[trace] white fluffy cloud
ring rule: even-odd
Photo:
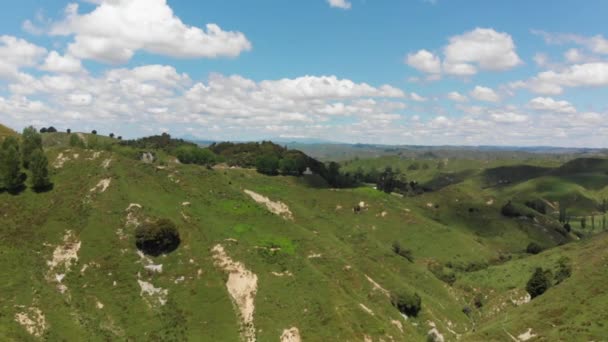
[[[604,62],[594,62],[592,63],[576,64],[568,67],[562,70],[557,71],[551,70],[539,73],[537,76],[525,81],[511,83],[511,88],[526,88],[536,93],[548,95],[557,95],[563,93],[565,87],[595,87],[608,86],[608,63]]]
[[[449,43],[444,49],[445,61],[446,65],[468,65],[472,67],[478,67],[483,70],[491,70],[498,71],[510,69],[522,63],[515,50],[515,45],[510,35],[485,28],[477,28],[469,32],[456,36],[450,38]]]
[[[165,0],[105,0],[98,2],[98,6],[90,13],[82,14],[78,13],[78,4],[71,4],[66,8],[64,20],[52,24],[50,35],[76,36],[68,48],[69,55],[83,59],[91,59],[109,63],[125,63],[139,50],[180,58],[199,58],[234,57],[243,52],[251,49],[251,44],[243,33],[223,30],[216,24],[207,24],[205,29],[186,25],[175,15]]]
[[[47,56],[43,65],[39,68],[42,70],[58,73],[78,73],[84,71],[80,60],[73,57],[69,55],[61,56],[57,51],[51,51]]]
[[[425,73],[436,74],[443,72],[450,75],[465,77],[475,75],[479,70],[500,71],[508,70],[523,63],[517,54],[515,45],[512,38],[509,34],[495,31],[489,28],[477,28],[463,34],[454,36],[449,39],[449,44],[443,48],[444,57],[442,64],[439,57],[426,50],[422,50],[406,56],[406,63],[412,67]]]
[[[46,53],[46,49],[35,45],[22,39],[6,35],[2,35],[0,38],[0,78],[11,78],[17,75],[19,68],[24,67],[30,67],[35,66]]]
[[[577,111],[572,104],[567,101],[557,101],[550,97],[538,97],[531,100],[528,104],[530,108],[541,111],[561,113],[574,113]]]
[[[441,63],[439,57],[428,51],[424,49],[412,54],[408,54],[405,61],[408,65],[424,73],[437,74],[441,72]]]
[[[327,0],[328,4],[329,2],[330,7],[345,9],[349,9],[353,6],[352,5],[348,0]]]
[[[469,95],[473,98],[480,101],[491,102],[496,102],[500,101],[500,97],[499,96],[493,89],[486,87],[481,86],[477,86],[471,91],[470,91]]]
[[[466,102],[468,101],[468,97],[459,93],[459,92],[454,91],[447,94],[448,98],[449,99],[456,102]]]

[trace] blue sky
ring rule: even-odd
[[[608,133],[608,109],[605,93],[608,82],[608,42],[604,14],[608,12],[607,1],[534,1],[362,0],[252,1],[92,0],[75,2],[22,0],[0,14],[0,121],[18,129],[28,125],[114,132],[127,138],[166,131],[178,136],[238,140],[283,137],[317,138],[336,141],[398,144],[607,146],[602,136]]]

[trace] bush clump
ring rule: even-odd
[[[181,241],[177,228],[173,222],[167,219],[161,219],[155,222],[146,222],[138,227],[135,232],[136,244],[137,248],[146,254],[156,256],[169,253],[177,249]]]
[[[414,258],[413,257],[412,250],[403,248],[399,242],[395,241],[392,245],[392,249],[394,253],[406,259],[410,262],[413,262]]]
[[[521,214],[516,208],[510,200],[507,204],[502,207],[501,212],[503,216],[508,217],[517,217],[522,216]]]
[[[530,294],[531,298],[534,298],[541,295],[551,287],[550,271],[544,271],[541,267],[536,268],[532,276],[527,283],[526,287],[526,291]]]
[[[530,242],[532,243],[529,243],[526,249],[526,252],[530,254],[537,254],[543,251],[542,247],[539,244],[535,242]]]
[[[391,296],[391,304],[401,312],[409,317],[416,317],[421,309],[421,299],[419,295],[415,293],[411,293],[407,291],[402,290],[394,292]]]

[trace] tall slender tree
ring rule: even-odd
[[[36,149],[32,154],[30,164],[30,169],[32,173],[32,188],[38,191],[48,189],[51,185],[51,183],[48,172],[48,160],[44,153],[41,149]]]
[[[24,178],[20,168],[21,163],[19,153],[18,144],[16,139],[12,137],[5,139],[2,145],[2,149],[0,151],[0,178],[2,187],[9,191],[16,191],[23,187],[24,183]]]
[[[42,149],[42,139],[41,135],[37,132],[35,128],[30,126],[23,130],[22,137],[22,146],[21,150],[22,160],[24,168],[29,169],[29,165],[31,160],[32,154],[35,150]]]

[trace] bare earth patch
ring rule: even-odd
[[[281,277],[288,276],[286,277],[291,277],[294,275],[289,271],[285,271],[283,272],[271,272],[274,276]]]
[[[104,169],[108,169],[112,160],[110,157],[109,159],[105,159],[102,163],[101,165]]]
[[[436,326],[437,325],[433,322],[429,321],[428,323],[430,328],[431,328],[427,333],[427,339],[428,341],[439,342],[444,342],[445,340],[444,336],[440,333]]]
[[[527,341],[532,338],[537,336],[537,335],[532,333],[532,329],[531,328],[527,328],[529,329],[525,332],[519,335],[518,338],[519,341]]]
[[[152,283],[150,283],[139,279],[137,280],[141,290],[140,293],[141,296],[148,299],[150,304],[152,305],[157,303],[161,305],[161,306],[165,305],[167,301],[168,291],[167,289],[158,288],[154,287]]]
[[[280,338],[280,342],[301,342],[301,339],[299,331],[297,327],[292,327],[292,328],[284,330]]]
[[[359,305],[364,311],[373,316],[375,315],[373,311],[363,304],[361,302]]]
[[[255,329],[253,321],[253,316],[255,309],[254,301],[257,293],[257,276],[249,270],[240,262],[233,261],[226,253],[223,246],[218,244],[212,250],[213,256],[216,266],[220,267],[225,272],[229,273],[229,277],[226,283],[226,287],[233,301],[239,310],[243,334],[244,339],[249,342],[256,342]]]
[[[403,327],[402,323],[398,320],[391,320],[391,323],[394,325],[403,333]]]
[[[55,169],[59,169],[63,167],[65,163],[66,162],[70,160],[70,158],[66,155],[65,157],[63,153],[60,153],[57,157],[55,161],[53,162],[53,166]]]
[[[111,182],[111,178],[106,178],[108,179],[102,179],[101,182],[100,180],[96,186],[90,189],[90,192],[94,192],[97,191],[100,193],[102,193],[106,191],[109,186]]]
[[[44,315],[40,309],[34,307],[30,307],[26,312],[17,313],[15,316],[15,321],[25,328],[28,333],[32,335],[37,337],[41,337],[45,332],[49,328]]]
[[[52,259],[46,262],[49,267],[49,269],[46,276],[47,280],[57,282],[57,287],[61,293],[65,293],[67,291],[67,287],[62,282],[65,276],[70,270],[72,264],[78,261],[78,252],[81,246],[81,242],[74,236],[73,232],[68,230],[64,236],[63,240],[63,244],[56,247],[53,253]]]
[[[252,198],[256,203],[264,204],[269,211],[274,214],[282,217],[287,220],[294,220],[293,215],[288,206],[284,203],[279,201],[273,202],[269,198],[249,190],[245,189],[244,192]]]
[[[365,275],[366,279],[373,285],[373,290],[376,291],[376,290],[381,292],[388,297],[390,295],[389,291],[385,289],[376,282],[371,278],[369,276]]]

